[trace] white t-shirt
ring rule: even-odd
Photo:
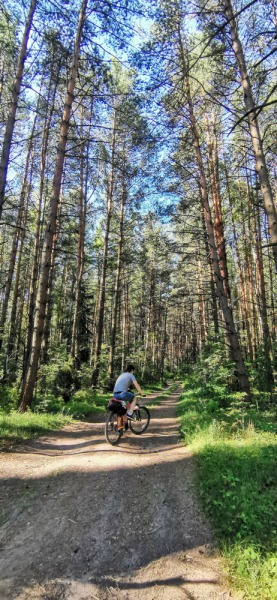
[[[128,372],[123,372],[118,378],[115,385],[114,392],[112,393],[127,392],[133,381],[137,380],[136,379],[134,375]]]

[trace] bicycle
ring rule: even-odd
[[[133,416],[135,420],[128,419],[127,414],[119,417],[117,412],[108,409],[108,412],[105,425],[105,437],[107,442],[112,445],[118,444],[123,434],[124,430],[127,431],[130,424],[130,430],[136,435],[140,435],[146,431],[150,421],[150,413],[146,406],[142,405],[141,406],[138,401],[133,412]],[[127,412],[130,404],[127,405]]]

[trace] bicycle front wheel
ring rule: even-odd
[[[135,421],[131,420],[129,422],[130,428],[133,433],[137,435],[140,435],[145,432],[149,424],[150,420],[150,413],[148,409],[144,406],[140,406],[138,409],[134,410],[133,415],[136,419]]]
[[[106,440],[109,444],[114,445],[118,444],[123,434],[123,430],[122,429],[118,429],[118,417],[117,413],[110,411],[108,411],[105,427],[105,436]]]

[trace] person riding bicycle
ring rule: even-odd
[[[143,395],[142,391],[133,373],[134,373],[135,368],[133,365],[129,364],[126,369],[118,378],[115,384],[113,393],[113,397],[117,400],[123,401],[124,402],[131,403],[128,410],[127,415],[128,419],[135,420],[132,416],[134,410],[136,405],[136,395],[128,390],[133,384],[136,388],[140,395]]]

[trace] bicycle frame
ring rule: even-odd
[[[127,420],[126,416],[129,406],[130,408],[131,403],[126,404],[127,412],[125,413],[125,415],[119,416],[117,418],[117,425],[118,429],[124,429],[125,425],[128,420]],[[139,405],[137,401],[137,405],[139,408]]]
[[[126,417],[126,412],[125,415],[119,416],[117,418],[117,423],[118,429],[121,429],[125,427],[125,424],[127,420]],[[127,411],[128,413],[128,408],[130,407],[131,403],[130,403],[126,405]]]

